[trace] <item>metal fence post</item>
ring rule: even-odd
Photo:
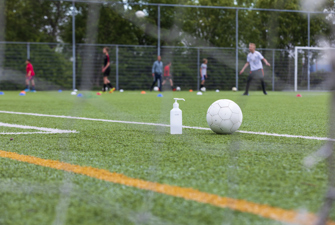
[[[275,50],[273,50],[272,55],[272,91],[275,91]]]
[[[72,10],[72,53],[73,63],[72,67],[73,71],[73,89],[77,88],[76,87],[76,48],[75,31],[75,1],[73,1],[72,4],[73,9]]]
[[[119,48],[120,47],[116,46],[116,90],[119,90],[119,59],[118,54],[119,56],[118,52],[119,54]]]
[[[236,9],[236,66],[235,70],[236,69],[235,75],[236,83],[236,87],[238,91],[238,78],[239,80],[238,76],[239,72],[238,74],[238,33],[239,29],[238,24],[238,9]]]
[[[157,25],[158,29],[157,42],[158,42],[157,47],[158,48],[157,51],[157,55],[160,56],[160,38],[161,40],[160,35],[161,35],[160,32],[161,34],[160,23],[161,18],[160,11],[160,5],[158,5],[158,12]]]
[[[294,91],[297,92],[298,88],[298,77],[297,79],[298,73],[298,51],[297,47],[295,47],[294,62],[295,66],[294,67]]]
[[[200,84],[200,50],[201,49],[197,48],[197,89],[199,92]]]
[[[27,46],[27,59],[30,59],[30,44],[28,41]]]

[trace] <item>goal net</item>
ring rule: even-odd
[[[329,80],[333,69],[332,68],[329,51],[334,49],[330,48],[308,47],[295,47],[295,60],[294,83],[294,91],[302,90],[309,91],[326,91],[330,89],[329,84]]]

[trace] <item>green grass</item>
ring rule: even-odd
[[[203,130],[183,129],[183,135],[173,136],[169,134],[169,128],[141,125],[89,121],[7,114],[0,113],[0,122],[24,125],[80,131],[76,134],[54,134],[0,135],[0,149],[43,158],[63,161],[84,166],[90,166],[124,174],[131,177],[167,184],[193,188],[201,191],[278,207],[285,209],[304,210],[316,213],[321,205],[327,185],[327,169],[324,162],[311,169],[305,168],[302,163],[304,158],[325,143],[321,141],[236,133],[232,135],[217,135],[210,131]],[[111,183],[83,176],[6,159],[0,158],[0,224],[122,224],[281,224],[255,215],[233,211]],[[142,95],[137,92],[116,93],[97,96],[92,92],[84,93],[84,98],[72,97],[69,92],[45,92],[29,93],[25,96],[19,96],[17,92],[6,92],[0,99],[0,110],[86,117],[104,119],[159,123],[169,123],[169,112],[172,107],[174,97],[186,98],[186,102],[180,102],[180,107],[183,111],[183,125],[207,127],[206,112],[211,103],[219,99],[230,99],[239,104],[243,112],[243,123],[240,130],[323,137],[327,136],[328,103],[330,95],[326,93],[302,93],[303,98],[297,98],[293,92],[274,92],[265,97],[259,92],[251,92],[250,96],[241,96],[241,92],[207,92],[202,96],[187,92],[163,92],[163,98],[156,97],[157,93],[149,93]],[[0,132],[24,132],[29,130],[1,127]],[[335,219],[334,212],[331,218]]]

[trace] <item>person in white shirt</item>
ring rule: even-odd
[[[248,94],[250,84],[253,79],[259,79],[261,82],[262,87],[263,91],[264,94],[267,95],[267,93],[265,89],[264,74],[263,68],[262,61],[268,66],[270,66],[270,65],[266,59],[264,58],[260,52],[256,51],[256,46],[254,43],[250,43],[249,46],[249,50],[250,52],[247,57],[247,62],[244,66],[240,72],[241,75],[250,64],[250,73],[247,80],[246,90],[244,94],[242,95],[249,95],[249,92]]]
[[[203,62],[200,68],[201,83],[200,90],[203,86],[204,88],[205,80],[206,80],[208,76],[207,75],[207,65],[208,61],[207,59],[203,59]]]

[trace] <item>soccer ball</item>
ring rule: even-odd
[[[176,91],[181,91],[181,89],[178,85],[178,87],[176,87]]]
[[[236,92],[238,90],[236,89],[238,88],[234,87],[233,86],[232,91]]]
[[[218,89],[215,91],[218,93],[221,91]]]
[[[205,92],[206,90],[205,86],[204,88],[203,86],[201,89],[202,92]]]
[[[139,18],[144,18],[145,17],[145,13],[142,11],[138,11],[134,14]]]
[[[242,123],[243,117],[242,111],[241,110],[239,106],[234,102],[230,100],[224,99],[223,100],[219,100],[213,103],[209,108],[207,112],[207,122],[212,131],[219,134],[231,134],[238,130]]]
[[[122,89],[119,90],[121,93],[125,91]]]
[[[203,95],[203,93],[201,92],[197,92],[197,95]]]
[[[159,91],[159,89],[156,85],[153,90],[155,91]]]

